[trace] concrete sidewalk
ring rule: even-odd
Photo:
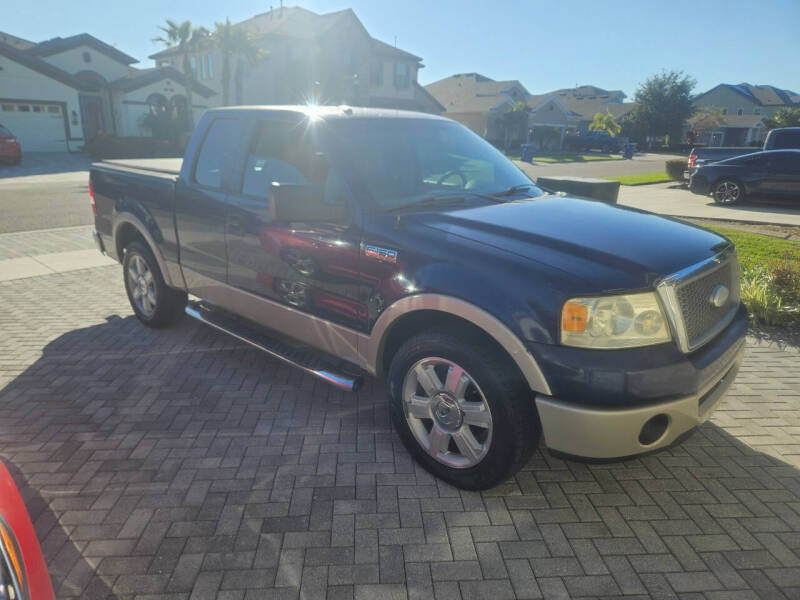
[[[0,235],[0,282],[83,269],[114,264],[115,261],[103,255],[95,248],[91,235],[91,226],[12,233]]]

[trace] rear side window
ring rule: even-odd
[[[771,134],[774,136],[773,149],[800,149],[800,131],[778,131]]]
[[[221,185],[222,168],[226,151],[232,136],[236,135],[236,121],[232,119],[218,119],[212,123],[203,142],[195,167],[194,179],[196,183],[207,187],[219,189]]]

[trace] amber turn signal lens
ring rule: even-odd
[[[3,522],[0,522],[0,543],[9,559],[10,565],[13,570],[18,585],[23,588],[23,573],[22,560],[18,553],[18,548],[6,526]],[[2,560],[2,554],[0,554],[0,560]]]
[[[581,332],[585,331],[588,315],[588,308],[584,305],[571,302],[567,302],[564,306],[562,312],[562,331],[569,332]]]

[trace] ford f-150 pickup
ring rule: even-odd
[[[429,471],[461,488],[483,489],[503,481],[526,463],[542,435],[551,452],[600,459],[625,457],[666,447],[708,417],[736,376],[743,354],[747,315],[740,301],[737,255],[730,240],[704,229],[644,212],[543,192],[527,175],[477,135],[449,119],[411,112],[345,107],[240,107],[208,110],[191,135],[183,158],[102,162],[91,167],[90,187],[98,247],[122,263],[123,280],[134,313],[145,326],[160,327],[175,323],[184,313],[341,388],[356,389],[365,374],[386,380],[392,423],[412,455]]]

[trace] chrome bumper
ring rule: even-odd
[[[668,446],[680,436],[706,420],[718,404],[734,380],[742,361],[744,350],[743,344],[735,357],[721,375],[696,394],[670,401],[641,407],[618,409],[598,409],[566,402],[547,396],[537,395],[535,402],[541,422],[546,444],[550,449],[569,455],[590,458],[620,458],[639,454]],[[640,438],[646,423],[657,417],[667,425],[656,439],[643,443]]]

